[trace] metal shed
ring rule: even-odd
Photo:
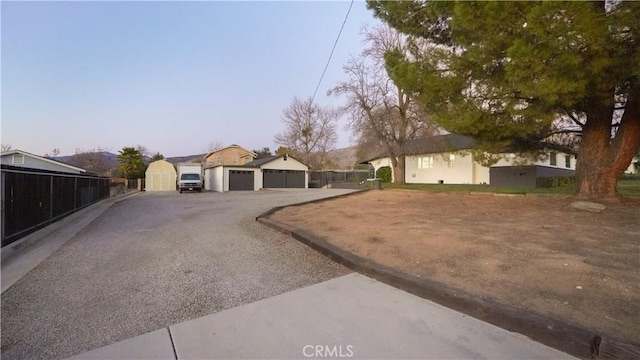
[[[146,186],[145,191],[176,191],[176,184],[177,174],[173,165],[165,160],[158,160],[150,163],[146,173],[146,180],[145,182]]]

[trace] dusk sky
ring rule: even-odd
[[[59,147],[62,155],[71,155],[78,149],[106,148],[115,153],[123,147],[141,145],[167,156],[191,155],[205,152],[209,144],[216,141],[226,145],[234,143],[250,149],[268,147],[275,151],[274,135],[283,130],[281,115],[295,95],[305,99],[313,94],[349,6],[349,1],[319,2],[2,2],[2,74],[1,142],[14,148],[40,155]],[[320,105],[339,105],[342,99],[326,97],[326,92],[346,77],[342,69],[350,55],[357,55],[363,48],[360,32],[361,25],[378,23],[363,1],[355,1],[316,99]],[[350,134],[344,130],[345,119],[340,119],[338,131],[340,135],[337,147],[349,146]]]

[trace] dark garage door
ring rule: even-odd
[[[240,190],[254,190],[254,171],[236,170],[229,170],[229,191]]]
[[[263,169],[263,188],[305,188],[305,171],[289,170],[283,170]]]

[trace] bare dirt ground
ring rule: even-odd
[[[512,197],[465,194],[442,194],[405,190],[386,190],[368,192],[329,201],[285,208],[269,217],[294,228],[305,229],[357,255],[413,275],[431,279],[480,297],[492,298],[502,303],[574,324],[626,341],[640,344],[640,198],[624,198],[619,201],[603,203],[608,207],[599,214],[572,210],[569,205],[575,198],[563,196],[528,196]]]

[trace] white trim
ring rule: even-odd
[[[62,162],[43,157],[33,154],[20,150],[11,150],[6,152],[1,153],[0,156],[13,155],[17,154],[21,154],[25,156],[33,158],[53,164],[66,167],[70,169],[84,173],[87,171],[81,168],[75,167]]]

